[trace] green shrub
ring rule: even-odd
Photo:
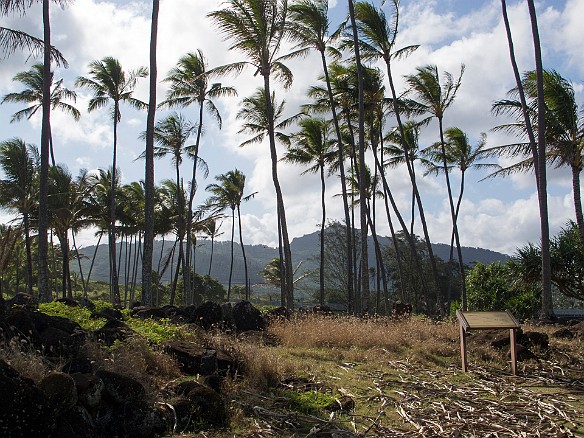
[[[188,328],[169,322],[171,321],[165,318],[160,320],[148,319],[128,318],[125,322],[131,329],[151,342],[156,344],[160,344],[166,341],[175,340],[180,340],[186,338]]]
[[[288,400],[291,409],[308,414],[317,414],[322,413],[325,409],[329,408],[335,404],[335,399],[332,395],[315,391],[303,392],[287,390],[283,392],[284,397]]]
[[[39,310],[44,313],[51,316],[57,316],[67,318],[77,323],[85,330],[93,331],[102,327],[105,323],[105,319],[101,318],[91,318],[92,311],[84,307],[72,307],[60,302],[51,302],[49,303],[43,303],[39,305]]]
[[[539,296],[535,286],[529,286],[518,280],[511,261],[504,264],[497,262],[486,265],[479,262],[467,274],[466,279],[469,310],[480,311],[497,311],[510,310],[517,318],[524,319],[532,318],[536,314],[539,304]]]

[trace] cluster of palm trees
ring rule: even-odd
[[[517,122],[501,127],[521,136],[521,143],[487,149],[484,133],[474,146],[461,128],[445,126],[445,116],[462,83],[464,64],[457,75],[440,71],[436,65],[421,66],[405,78],[408,90],[397,91],[392,70],[395,62],[415,51],[419,46],[396,47],[399,23],[399,0],[390,1],[379,7],[370,2],[348,0],[349,17],[336,31],[330,28],[327,0],[227,0],[222,8],[208,15],[233,50],[243,54],[243,61],[210,69],[201,50],[184,55],[163,81],[169,86],[165,101],[156,106],[156,42],[158,1],[153,1],[150,71],[150,101],[148,105],[132,97],[137,80],[148,75],[146,67],[125,73],[118,60],[110,57],[90,63],[88,76],[78,77],[76,85],[93,92],[87,111],[110,106],[113,124],[112,169],[93,175],[82,174],[74,182],[90,188],[91,197],[101,193],[101,217],[99,221],[90,213],[80,213],[76,226],[69,218],[58,218],[46,191],[55,185],[55,199],[62,203],[57,173],[68,174],[61,165],[48,168],[49,151],[53,149],[49,120],[50,109],[63,109],[77,119],[79,112],[64,100],[75,100],[75,93],[52,79],[48,10],[48,0],[43,0],[46,15],[44,47],[45,62],[14,78],[29,87],[26,92],[7,95],[3,100],[33,105],[14,115],[14,121],[43,109],[43,130],[40,154],[17,139],[1,144],[5,150],[17,143],[28,161],[39,167],[38,199],[39,289],[45,291],[43,264],[47,228],[53,228],[67,254],[68,234],[91,222],[109,237],[112,300],[120,302],[116,242],[132,228],[134,239],[144,238],[142,285],[144,302],[151,302],[150,279],[153,235],[174,232],[179,256],[171,297],[173,303],[180,270],[184,273],[185,303],[194,302],[190,280],[196,231],[225,210],[231,210],[232,264],[236,211],[246,278],[246,296],[250,295],[239,205],[255,194],[245,195],[245,177],[238,169],[216,177],[217,183],[206,186],[211,196],[203,206],[194,207],[198,171],[208,173],[200,153],[205,114],[210,114],[221,127],[221,117],[212,99],[236,94],[235,89],[212,81],[226,74],[239,73],[249,65],[263,82],[254,95],[244,98],[237,118],[243,122],[240,132],[251,135],[241,146],[268,141],[277,206],[279,249],[278,267],[282,305],[294,306],[294,274],[284,199],[277,170],[280,159],[306,166],[305,172],[319,172],[321,183],[321,224],[319,296],[324,305],[326,288],[324,270],[327,176],[339,176],[344,214],[348,310],[359,313],[370,311],[368,235],[373,235],[376,272],[388,299],[390,278],[378,239],[380,210],[384,211],[398,264],[398,274],[391,279],[395,287],[407,287],[399,260],[410,257],[421,272],[423,255],[429,260],[431,275],[409,283],[425,297],[418,310],[444,312],[447,297],[440,281],[418,184],[418,171],[444,175],[452,224],[451,261],[456,248],[463,306],[466,310],[465,273],[457,224],[467,169],[494,165],[479,161],[491,155],[507,153],[522,158],[514,168],[496,170],[495,175],[534,168],[542,215],[543,316],[550,315],[549,265],[545,178],[546,161],[572,167],[577,222],[584,242],[584,223],[579,196],[579,174],[582,169],[582,132],[571,84],[555,72],[543,72],[533,1],[529,1],[536,54],[536,70],[520,78],[517,72],[505,1],[501,1],[517,83],[514,98],[494,104],[494,112],[512,114]],[[129,189],[120,188],[116,159],[117,135],[122,103],[148,110],[147,130],[144,134],[146,169],[144,186],[134,182]],[[309,101],[296,116],[284,118],[285,101],[277,99],[272,78],[287,89],[294,77],[284,62],[316,50],[322,62],[321,82],[308,90]],[[405,166],[411,185],[411,222],[407,225],[387,176],[397,166]],[[176,181],[165,181],[160,189],[154,187],[153,159],[169,155],[175,167]],[[119,200],[129,190],[145,210],[132,226],[126,224]],[[11,201],[3,204],[20,212],[26,236],[30,233],[31,202]],[[196,124],[177,111],[156,122],[155,113],[157,107],[195,109]],[[424,147],[419,144],[420,133],[434,117],[437,121],[436,143]],[[157,228],[156,217],[165,210],[174,218],[171,229]],[[1,28],[0,43],[10,52],[17,35]],[[421,254],[413,226],[416,215],[421,225],[426,254]],[[185,156],[192,160],[192,170],[186,188],[180,170]],[[457,167],[460,171],[460,187],[456,201],[449,175]],[[3,1],[1,13],[25,8],[27,2]],[[103,193],[87,180],[100,180]],[[286,153],[278,155],[278,145],[286,147]],[[401,235],[408,246],[398,245]],[[91,203],[80,193],[83,205]],[[63,291],[67,282],[63,267]],[[32,267],[27,281],[32,285]]]

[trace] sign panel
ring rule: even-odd
[[[457,317],[466,330],[479,329],[506,329],[519,328],[520,324],[519,323],[510,312],[506,311],[498,312],[467,312],[457,311]]]

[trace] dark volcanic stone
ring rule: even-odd
[[[218,326],[222,320],[223,316],[222,308],[219,304],[209,301],[207,301],[195,309],[192,315],[192,322],[202,327],[207,330],[214,326]]]
[[[108,320],[115,320],[122,321],[123,317],[123,313],[118,309],[116,309],[107,307],[102,309],[98,312],[92,314],[93,319],[94,318],[104,318]]]
[[[552,333],[552,337],[563,339],[573,339],[575,336],[575,334],[570,328],[564,327]]]
[[[262,330],[266,328],[266,323],[260,311],[256,308],[248,301],[242,301],[233,306],[233,318],[236,329],[240,332],[251,330]]]
[[[115,341],[123,341],[128,337],[134,334],[134,331],[128,327],[125,323],[115,319],[109,319],[103,327],[95,331],[94,335],[98,340],[102,342],[107,346],[112,346]]]
[[[55,302],[59,302],[65,304],[66,306],[73,307],[79,307],[80,303],[75,300],[70,298],[58,298],[60,299],[56,299]]]
[[[57,372],[53,372],[44,377],[40,384],[41,389],[47,398],[56,408],[59,413],[65,412],[73,407],[77,402],[77,391],[75,382],[71,376],[65,373]]]
[[[104,394],[113,402],[119,404],[123,404],[127,402],[144,399],[146,395],[145,389],[141,383],[129,377],[116,373],[104,370],[100,370],[95,374],[103,381],[105,390]]]
[[[4,361],[0,359],[0,385],[1,391],[4,396],[0,397],[0,436],[14,438],[49,437],[56,425],[55,418],[55,409],[39,388],[34,386],[32,381],[24,378]]]

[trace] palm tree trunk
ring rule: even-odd
[[[324,307],[325,301],[325,291],[324,268],[325,242],[325,231],[326,213],[325,190],[325,186],[324,163],[322,163],[320,167],[321,191],[321,206],[322,214],[321,221],[320,244],[320,267],[319,271],[320,301],[320,305]]]
[[[572,166],[572,179],[573,193],[575,212],[576,220],[579,231],[581,243],[584,249],[584,217],[582,209],[581,195],[580,184],[580,169],[576,166]]]
[[[346,245],[346,264],[348,292],[349,313],[351,313],[354,296],[353,281],[354,274],[353,267],[353,250],[351,230],[350,211],[348,201],[344,163],[344,148],[338,118],[336,111],[336,104],[334,100],[324,50],[320,51],[327,88],[329,103],[331,110],[337,140],[339,167],[342,192],[343,206],[345,217]]]
[[[196,191],[196,183],[197,167],[199,148],[202,131],[202,127],[204,112],[204,106],[202,100],[199,107],[199,123],[197,129],[197,133],[195,145],[195,149],[193,159],[193,164],[192,175],[187,214],[187,225],[186,229],[189,230],[186,237],[186,252],[185,271],[189,274],[184,276],[185,289],[191,291],[191,262],[192,240],[190,230],[192,229],[193,213],[193,203]],[[194,266],[193,267],[193,271],[195,271]]]
[[[278,177],[277,166],[278,161],[276,148],[274,122],[274,114],[271,97],[269,74],[269,70],[263,72],[266,104],[268,115],[268,131],[272,169],[272,177],[276,193],[277,201],[277,208],[279,215],[279,226],[282,236],[281,246],[284,259],[282,263],[284,270],[283,275],[286,300],[286,307],[293,310],[294,302],[294,291],[293,276],[292,259],[283,197]]]
[[[77,260],[82,283],[82,287],[85,294],[86,288],[86,286],[83,271],[81,264],[79,252],[76,243],[75,235],[75,231],[72,231],[72,235],[73,245],[76,255]],[[86,297],[84,296],[84,298],[88,298]]]
[[[438,118],[443,163],[443,167],[445,175],[452,223],[453,227],[453,232],[456,244],[458,259],[458,265],[461,282],[462,304],[463,311],[467,311],[467,295],[466,291],[464,265],[457,224],[457,213],[455,210],[447,163],[444,138],[442,117]],[[443,305],[439,302],[440,294],[440,290],[438,290],[438,294],[437,307],[439,312],[443,313]]]
[[[245,282],[246,300],[250,299],[249,281],[247,261],[242,235],[242,229],[241,218],[240,207],[238,204],[237,209],[238,215],[239,231],[239,235],[240,243],[242,251],[242,255],[244,263]]]
[[[33,287],[32,280],[33,276],[32,255],[31,243],[30,232],[29,216],[28,212],[24,212],[23,217],[24,228],[25,236],[25,242],[27,261],[26,279],[27,291],[28,294],[33,295]]]
[[[365,179],[360,177],[359,184],[360,199],[363,201],[360,204],[360,226],[361,248],[361,278],[362,312],[369,312],[369,297],[370,299],[369,284],[368,253],[368,243],[367,238],[368,232],[366,194],[367,189],[365,185]],[[355,61],[357,65],[359,98],[358,97],[359,115],[359,171],[360,175],[365,175],[365,138],[364,115],[365,111],[364,104],[363,77],[363,71],[360,56],[359,45],[355,15],[353,0],[348,0],[350,17],[353,33],[353,40],[355,55]]]
[[[538,94],[538,137],[537,144],[529,115],[524,91],[515,56],[514,48],[505,0],[501,0],[502,11],[507,37],[511,62],[522,107],[526,129],[532,152],[538,195],[538,201],[540,212],[542,267],[542,299],[540,317],[544,318],[553,317],[553,306],[551,294],[551,266],[549,250],[549,223],[547,207],[547,186],[545,166],[545,147],[543,135],[545,128],[543,93],[540,89],[543,85],[542,76],[541,54],[534,6],[532,0],[528,0],[528,4],[531,20],[536,62],[536,70]],[[539,155],[543,153],[543,157]]]
[[[112,303],[120,305],[120,299],[118,279],[116,253],[116,216],[115,212],[116,206],[116,198],[115,194],[116,186],[117,147],[117,135],[118,117],[119,105],[117,101],[114,106],[113,155],[111,178],[112,176],[110,192],[110,226],[109,239],[110,269],[110,280],[112,295]]]
[[[142,267],[142,302],[146,305],[153,305],[152,282],[153,248],[154,242],[154,137],[155,113],[156,109],[157,65],[157,40],[159,5],[159,0],[153,0],[152,5],[151,33],[150,46],[150,76],[149,101],[147,121],[146,146],[145,156],[146,160],[145,167],[145,219],[144,242],[144,251]]]
[[[214,252],[214,236],[211,236],[211,248],[209,264],[208,272],[208,276],[212,275],[211,274],[212,264]]]
[[[50,53],[51,49],[50,32],[50,0],[42,0],[43,20],[43,30],[44,52],[43,63],[44,67],[43,74],[42,122],[41,137],[41,154],[39,204],[38,235],[38,279],[39,299],[44,302],[51,302],[51,292],[49,287],[48,268],[48,174],[50,141],[50,104],[51,60]]]
[[[103,233],[100,233],[92,259],[92,260],[88,274],[86,285],[84,292],[84,298],[88,299],[87,298],[88,294],[87,294],[91,275],[95,260],[99,246],[101,240],[103,236]]]
[[[391,69],[391,65],[389,59],[385,59],[386,66],[391,92],[392,94],[393,106],[398,127],[402,146],[404,149],[407,167],[410,178],[412,181],[412,188],[419,208],[420,216],[426,244],[433,274],[433,279],[437,293],[439,290],[439,286],[438,273],[431,243],[428,232],[423,208],[421,204],[421,200],[413,172],[413,168],[406,145],[404,129],[401,119],[398,102],[398,98],[396,92]],[[424,290],[426,296],[429,296],[429,289]],[[415,258],[419,259],[416,251],[414,255]]]
[[[236,210],[232,209],[232,222],[231,243],[230,250],[231,248],[230,257],[230,267],[228,283],[227,302],[230,302],[231,292],[232,277],[234,260],[234,243],[235,221],[235,211]]]
[[[542,269],[542,305],[540,315],[540,319],[547,319],[554,318],[551,284],[551,268],[547,193],[546,158],[545,131],[545,108],[542,58],[540,41],[535,6],[533,0],[527,0],[530,16],[534,45],[537,83],[538,99],[538,164],[539,169],[538,198],[540,210]]]

